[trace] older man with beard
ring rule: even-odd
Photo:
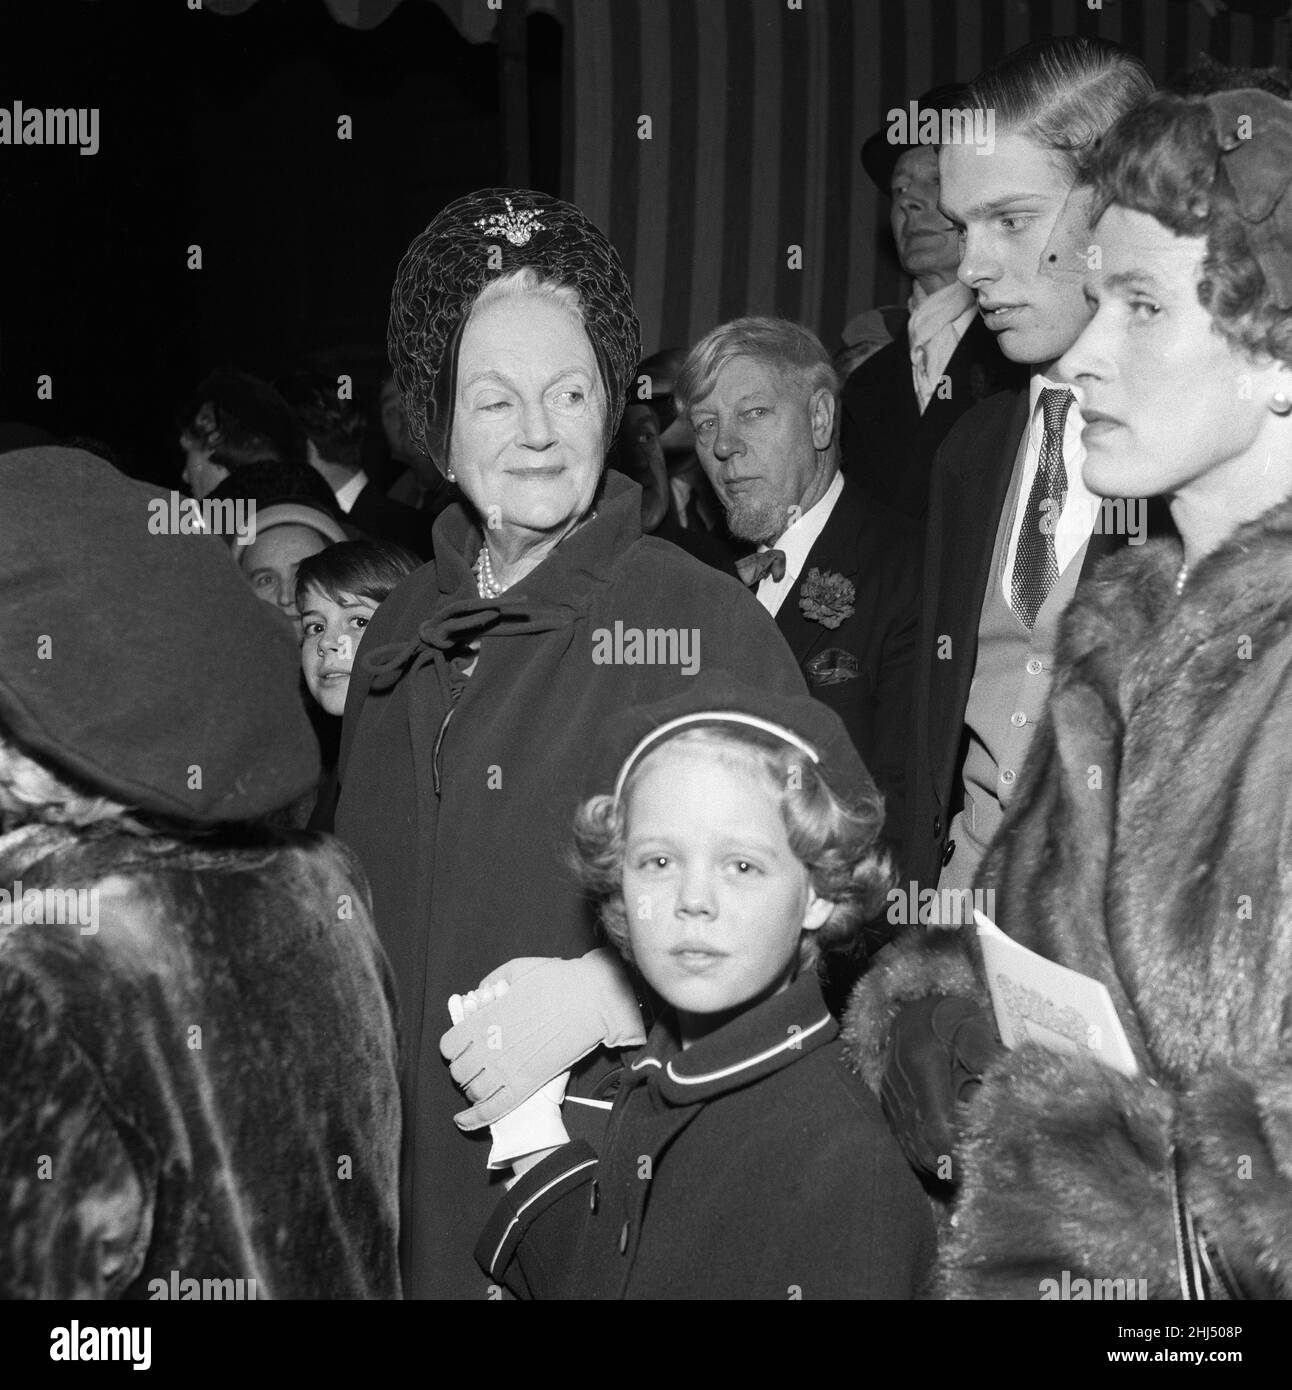
[[[841,715],[855,746],[887,798],[887,834],[896,847],[902,821],[905,760],[910,733],[920,562],[920,533],[911,521],[865,494],[840,474],[836,423],[839,382],[824,347],[809,330],[786,320],[750,316],[718,326],[694,346],[679,374],[675,391],[678,407],[693,423],[701,465],[723,504],[731,534],[758,547],[737,566],[788,642],[814,695]]]

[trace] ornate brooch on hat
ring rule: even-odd
[[[831,629],[837,628],[854,613],[855,585],[841,574],[812,567],[800,588],[799,605],[805,617]]]
[[[545,230],[544,224],[536,220],[539,214],[534,210],[529,209],[517,211],[513,208],[512,200],[508,197],[503,200],[507,211],[476,219],[475,226],[481,229],[485,237],[501,235],[514,246],[524,246],[535,232]]]

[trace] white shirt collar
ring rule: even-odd
[[[795,521],[772,545],[762,544],[758,550],[779,549],[785,554],[786,562],[785,574],[780,581],[773,580],[769,573],[760,583],[756,591],[756,598],[774,616],[803,570],[811,550],[824,529],[843,489],[844,478],[837,470],[831,482],[821,498]]]
[[[1065,420],[1063,448],[1068,487],[1063,508],[1054,531],[1056,560],[1061,573],[1080,551],[1093,532],[1101,501],[1085,485],[1083,475],[1085,452],[1080,435],[1084,426],[1076,393]],[[1071,388],[1070,384],[1049,378],[1038,372],[1033,372],[1029,382],[1029,425],[1018,498],[1002,579],[1003,591],[1008,601],[1011,591],[1013,567],[1027,502],[1036,473],[1044,434],[1044,418],[1039,396],[1044,388]]]
[[[366,472],[360,468],[350,479],[334,492],[335,500],[342,513],[348,514],[361,493],[368,482]]]

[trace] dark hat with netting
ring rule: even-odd
[[[619,257],[602,232],[574,205],[538,191],[488,188],[463,198],[443,209],[409,247],[400,264],[393,290],[388,335],[389,356],[414,440],[441,464],[445,463],[455,385],[457,345],[476,298],[489,283],[527,267],[544,279],[573,289],[578,295],[584,324],[600,367],[607,403],[606,444],[617,430],[625,396],[640,354],[640,332],[628,279]]]

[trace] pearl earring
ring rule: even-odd
[[[448,483],[456,483],[456,475],[451,467],[447,471],[446,476]]]
[[[1271,407],[1276,415],[1287,416],[1292,413],[1292,400],[1284,391],[1277,391],[1271,399]]]

